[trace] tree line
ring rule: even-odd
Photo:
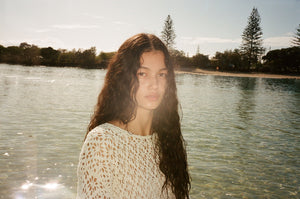
[[[216,52],[215,56],[211,59],[207,58],[209,57],[198,52],[192,57],[186,57],[184,52],[174,49],[175,39],[176,37],[172,20],[169,14],[165,21],[163,30],[161,33],[161,38],[168,47],[175,62],[178,67],[182,66],[192,68],[204,68],[213,70],[243,72],[258,72],[284,74],[300,74],[300,23],[292,42],[293,46],[289,48],[285,48],[278,50],[269,51],[265,56],[265,48],[263,47],[262,30],[260,26],[260,22],[261,20],[257,8],[254,7],[248,19],[248,23],[243,32],[241,45],[239,49],[229,50],[222,52]]]
[[[78,67],[91,69],[92,68],[107,68],[108,62],[115,52],[102,52],[97,55],[95,46],[85,50],[81,49],[69,51],[65,49],[53,49],[52,47],[40,48],[38,46],[29,44],[24,42],[17,46],[11,46],[5,47],[0,44],[0,63],[17,64],[32,66],[33,65],[58,66],[62,66],[63,67],[67,66],[72,67]]]
[[[197,68],[212,70],[239,72],[249,72],[253,71],[257,72],[283,74],[300,74],[300,47],[291,47],[287,48],[269,51],[266,55],[262,57],[263,62],[251,67],[249,67],[249,64],[239,49],[229,50],[222,52],[216,52],[215,56],[211,59],[206,55],[198,53],[192,57],[186,56],[186,52],[173,49],[169,50],[176,68],[179,70],[191,70]],[[11,46],[5,47],[0,44],[0,63],[28,65],[28,66],[39,65],[65,67],[78,67],[90,69],[106,69],[109,61],[116,52],[100,52],[97,56],[95,47],[85,50],[81,49],[69,51],[64,49],[60,49],[56,50],[51,47],[41,48],[35,45],[31,45],[24,42],[17,46]]]
[[[210,58],[206,55],[200,54],[199,51],[192,57],[187,56],[185,52],[174,48],[175,40],[176,36],[173,22],[169,14],[166,19],[161,34],[161,38],[168,48],[176,68],[180,70],[189,70],[199,68],[213,70],[239,72],[258,72],[284,74],[300,74],[300,23],[293,40],[293,47],[270,51],[264,55],[265,50],[262,46],[262,30],[260,26],[260,16],[256,7],[254,7],[248,19],[248,24],[244,30],[242,36],[242,43],[240,49],[228,50],[221,52],[216,52],[214,57]],[[35,45],[24,42],[17,46],[11,46],[5,47],[0,44],[0,63],[31,65],[59,66],[80,67],[90,69],[107,68],[109,61],[116,52],[100,52],[97,56],[96,51],[96,46],[89,49],[81,49],[69,51],[65,49],[60,49],[56,50],[51,47],[41,48]]]

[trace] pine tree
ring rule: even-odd
[[[257,8],[254,7],[248,19],[248,24],[244,30],[243,34],[242,35],[242,40],[241,51],[248,64],[247,69],[249,70],[250,65],[251,66],[256,66],[261,56],[264,52],[265,50],[262,46],[263,41],[262,36],[262,30],[260,26],[260,16],[258,12]]]
[[[171,15],[168,15],[166,20],[165,21],[163,31],[161,33],[161,37],[166,46],[170,49],[172,49],[172,48],[175,43],[175,39],[176,37],[173,25],[173,22],[170,16]]]
[[[200,46],[198,44],[197,48],[196,55],[200,54]]]
[[[296,30],[296,32],[292,41],[292,43],[295,45],[293,46],[300,47],[300,23],[298,27]]]

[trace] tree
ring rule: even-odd
[[[47,47],[49,48],[41,48],[40,50],[41,60],[41,64],[44,65],[51,66],[55,66],[57,65],[57,61],[60,53],[59,51],[55,50],[51,47]]]
[[[3,57],[5,53],[6,48],[2,45],[0,45],[0,63],[4,62],[3,61]]]
[[[23,43],[20,43],[19,48],[24,49],[32,48],[31,47],[31,45],[25,42],[21,42]]]
[[[199,54],[200,54],[200,46],[199,45],[197,46],[196,55]]]
[[[75,60],[75,55],[76,51],[75,50],[71,51],[68,51],[64,49],[59,49],[59,53],[58,60],[57,62],[59,66],[77,66],[74,60]]]
[[[22,49],[17,46],[8,46],[4,52],[3,55],[2,59],[4,63],[15,64],[22,64],[23,62],[23,60]]]
[[[110,60],[111,60],[111,59],[115,54],[115,52],[110,52],[104,53],[106,52],[101,52],[96,58],[96,62],[97,68],[107,68]]]
[[[169,49],[171,49],[175,43],[175,39],[176,37],[173,25],[173,22],[170,16],[171,15],[168,15],[166,20],[165,21],[163,31],[160,33],[162,34],[161,37],[163,41],[168,48]]]
[[[260,16],[258,12],[257,8],[254,7],[248,19],[248,24],[245,29],[242,35],[242,40],[241,51],[243,56],[246,60],[248,64],[247,68],[249,71],[250,67],[256,67],[258,62],[259,61],[261,56],[264,52],[265,50],[262,46],[262,41],[263,43],[262,36],[262,30],[260,26]]]
[[[242,61],[242,57],[239,50],[237,49],[232,50],[227,50],[222,53],[220,52],[216,52],[215,56],[213,59],[213,64],[217,69],[217,67],[222,71],[242,71],[246,70],[242,67],[245,65]]]
[[[92,48],[83,51],[82,56],[82,62],[81,67],[90,68],[95,65],[96,55],[96,47],[90,47]]]
[[[209,55],[205,55],[198,53],[191,58],[192,66],[198,68],[207,68],[209,66],[210,62],[208,56]]]
[[[23,50],[23,58],[24,60],[22,64],[29,65],[39,65],[40,63],[40,50],[38,46],[33,45],[30,45],[26,46]]]
[[[179,67],[182,71],[183,69],[184,68],[189,67],[191,66],[191,62],[189,58],[185,56],[185,52],[181,50],[181,51],[174,49],[170,49],[170,53],[172,60],[174,64],[175,69],[179,69]]]
[[[263,65],[262,72],[268,72],[284,74],[300,74],[300,48],[298,47],[293,47],[289,48],[286,48],[278,50],[273,50],[268,52],[267,55],[263,56],[263,58],[265,61]]]
[[[300,47],[300,25],[299,23],[297,30],[296,28],[296,32],[292,41],[292,43],[295,45],[293,46]]]

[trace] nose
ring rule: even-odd
[[[158,87],[158,77],[156,76],[151,76],[150,78],[149,85],[151,89],[157,89]]]

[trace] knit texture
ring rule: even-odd
[[[156,134],[145,136],[136,135],[122,129],[109,123],[105,123],[93,129],[88,135],[82,147],[77,172],[78,180],[77,195],[77,199],[83,199],[87,198],[91,199],[108,198],[131,198],[148,199],[171,198],[175,198],[174,194],[169,189],[161,191],[165,178],[159,167],[159,162],[158,155],[155,148],[155,142],[157,138]]]

